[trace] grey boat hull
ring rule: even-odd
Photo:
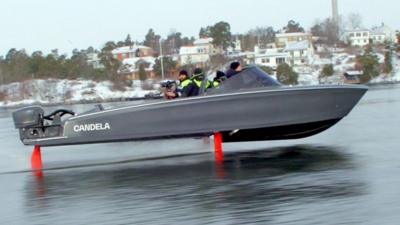
[[[302,138],[317,134],[327,129],[339,121],[349,113],[369,88],[364,86],[346,85],[332,85],[330,86],[295,87],[259,88],[260,89],[238,91],[230,93],[210,95],[124,107],[99,111],[70,117],[62,122],[58,135],[35,138],[25,138],[21,133],[21,140],[26,145],[52,146],[126,141],[206,136],[218,132],[223,132],[224,142],[247,141],[274,140]]]

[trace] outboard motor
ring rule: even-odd
[[[34,139],[39,138],[44,136],[44,111],[41,107],[37,106],[31,106],[33,107],[28,107],[20,109],[14,112],[13,113],[13,118],[15,127],[20,130],[20,136],[21,140],[26,139]]]
[[[37,106],[31,106],[33,107],[28,107],[20,109],[12,113],[13,116],[14,124],[17,129],[33,127],[42,127],[43,125],[44,110],[41,107]]]
[[[13,112],[13,118],[15,127],[20,130],[20,136],[21,140],[26,139],[36,139],[41,138],[56,137],[61,135],[62,128],[61,117],[66,114],[76,115],[71,111],[63,109],[57,110],[52,113],[48,115],[44,115],[44,110],[39,106],[32,106],[30,107],[25,107]]]

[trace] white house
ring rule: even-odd
[[[230,46],[227,48],[226,53],[227,56],[239,56],[242,51],[241,45],[241,41],[240,40],[237,40],[233,41],[233,43],[234,47]]]
[[[101,60],[98,56],[98,53],[89,53],[85,56],[87,56],[87,64],[92,66],[95,69],[101,69],[105,67],[103,66],[105,65],[101,64]]]
[[[349,45],[353,46],[357,46],[362,47],[368,45],[371,37],[371,33],[370,30],[366,29],[357,29],[355,30],[347,31],[345,34],[345,40]]]
[[[287,43],[285,48],[277,48],[259,49],[258,46],[255,46],[254,55],[254,63],[261,65],[270,67],[275,69],[281,64],[286,63],[292,66],[299,66],[308,65],[311,61],[314,56],[314,48],[309,40],[302,40],[304,41],[292,42]]]
[[[372,33],[371,31],[371,39],[374,44],[383,44],[386,40],[386,35],[383,33],[377,31],[373,31]]]
[[[258,65],[267,66],[275,69],[281,64],[290,62],[289,61],[289,57],[288,53],[282,51],[282,49],[274,48],[261,49],[256,45],[254,48],[254,63]]]
[[[208,63],[210,59],[210,55],[216,54],[216,50],[213,47],[212,43],[213,39],[211,38],[203,38],[195,41],[193,46],[183,46],[181,47],[179,52],[181,65],[194,64],[203,64]]]
[[[311,61],[314,56],[314,49],[310,41],[309,40],[306,40],[302,41],[289,43],[284,49],[283,52],[287,53],[289,62],[288,63],[289,65],[294,66],[308,65]]]
[[[382,26],[377,26],[372,28],[371,33],[371,37],[374,43],[384,43],[385,41],[392,42],[396,42],[397,40],[397,36],[395,31],[386,25],[384,24],[380,25]]]

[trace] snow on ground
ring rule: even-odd
[[[32,80],[21,82],[17,82],[0,86],[0,93],[2,98],[0,101],[0,107],[9,107],[21,105],[40,104],[51,104],[76,103],[86,101],[107,101],[131,98],[140,98],[154,91],[150,91],[142,90],[140,86],[132,87],[127,87],[125,91],[114,90],[112,83],[108,81],[98,82],[87,80],[62,80],[48,79],[46,80]]]
[[[377,77],[370,81],[370,83],[391,83],[400,82],[400,65],[397,56],[393,56],[392,62],[393,66],[393,70],[392,74],[383,74]]]

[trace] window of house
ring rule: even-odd
[[[262,63],[270,63],[270,59],[268,58],[263,58],[262,61]]]
[[[354,33],[350,33],[349,36],[350,37],[354,37],[356,35]]]
[[[280,65],[281,64],[285,63],[285,58],[276,58],[276,64]]]
[[[363,36],[367,37],[369,35],[367,34],[369,33],[365,32],[364,31]]]
[[[301,56],[304,55],[304,50],[301,50],[300,53]]]
[[[361,33],[356,33],[356,37],[361,37]]]

